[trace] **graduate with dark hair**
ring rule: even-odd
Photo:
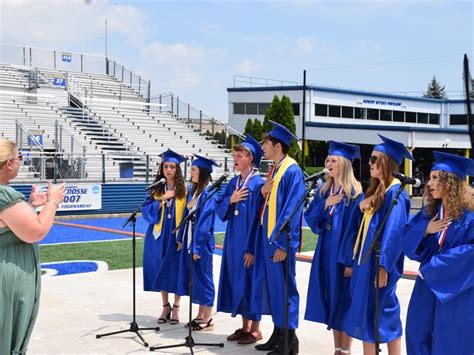
[[[215,203],[214,196],[205,202],[209,193],[207,189],[211,181],[211,174],[214,166],[218,166],[213,160],[194,154],[196,158],[192,163],[191,172],[191,187],[188,192],[187,203],[183,218],[199,206],[194,223],[188,222],[179,229],[178,240],[181,252],[179,261],[178,288],[177,293],[182,296],[189,295],[189,270],[192,269],[193,276],[192,293],[192,302],[199,305],[198,313],[190,325],[195,331],[208,330],[213,330],[212,317],[212,309],[215,297],[215,290],[213,278],[213,254],[215,250],[214,224],[215,218]],[[190,266],[190,254],[192,254],[192,262]]]
[[[180,296],[176,294],[177,290],[177,277],[179,265],[179,255],[176,235],[173,231],[182,219],[186,202],[186,187],[180,166],[181,163],[188,159],[169,149],[161,155],[162,159],[155,180],[156,182],[165,177],[166,183],[157,187],[149,196],[142,209],[143,219],[149,223],[144,242],[143,267],[144,291],[161,291],[163,306],[162,313],[158,319],[159,324],[166,323],[169,319],[172,326],[179,323],[178,313],[180,305]],[[169,293],[175,293],[173,307],[169,302]]]
[[[287,303],[285,297],[285,259],[289,257],[289,326],[289,354],[297,354],[299,345],[295,330],[298,326],[299,296],[296,284],[296,251],[300,247],[301,239],[302,205],[291,221],[290,226],[290,241],[287,250],[286,233],[277,236],[277,232],[294,210],[298,202],[305,195],[305,185],[303,172],[294,159],[288,156],[288,151],[292,140],[297,139],[287,128],[270,120],[273,128],[264,138],[263,149],[265,158],[274,161],[275,165],[269,173],[266,181],[261,190],[264,198],[264,204],[261,212],[259,233],[256,248],[255,263],[252,286],[252,304],[256,313],[271,314],[274,325],[273,333],[267,342],[256,346],[257,350],[271,351],[267,354],[283,354],[284,350],[285,310]]]
[[[364,199],[359,206],[364,213],[353,251],[354,262],[351,283],[352,299],[344,321],[344,331],[349,335],[363,341],[364,355],[375,354],[375,292],[376,272],[374,251],[364,264],[363,259],[368,251],[374,237],[390,207],[401,183],[392,174],[398,171],[403,158],[414,159],[403,144],[386,137],[379,135],[384,142],[374,147],[369,161],[371,178],[371,182]],[[396,293],[396,285],[403,272],[403,255],[400,242],[402,227],[407,221],[410,208],[410,201],[407,193],[404,189],[399,198],[398,203],[392,210],[380,238],[379,296],[380,306],[380,343],[387,343],[389,355],[399,355],[401,351],[401,344],[402,326],[400,316],[400,306]]]
[[[236,341],[241,345],[254,343],[262,338],[259,326],[261,315],[251,313],[250,309],[251,299],[252,276],[256,236],[263,199],[261,191],[264,182],[255,168],[259,167],[263,152],[261,146],[251,135],[247,135],[246,139],[240,144],[233,147],[234,169],[240,174],[231,179],[225,190],[216,200],[216,212],[221,221],[227,221],[227,225],[222,257],[217,307],[217,311],[231,313],[234,318],[238,314],[242,315],[243,326],[227,337],[228,341]]]
[[[329,154],[325,161],[325,167],[329,172],[325,183],[316,191],[314,199],[309,206],[304,215],[308,225],[314,233],[319,235],[316,249],[313,257],[309,282],[305,318],[307,320],[326,324],[333,332],[335,351],[335,355],[349,354],[352,338],[343,331],[343,321],[350,302],[350,278],[352,274],[353,257],[353,247],[361,217],[359,203],[363,200],[364,196],[360,182],[354,176],[352,165],[354,159],[360,156],[360,147],[333,141],[329,141]]]
[[[402,241],[403,250],[409,258],[421,262],[420,268],[409,304],[406,325],[406,345],[408,355],[442,355],[449,354],[470,355],[474,353],[474,203],[469,186],[466,182],[466,175],[474,175],[474,160],[442,152],[433,152],[435,159],[425,191],[427,205],[405,226]]]

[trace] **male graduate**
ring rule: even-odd
[[[251,135],[247,135],[246,139],[240,144],[233,147],[234,169],[240,174],[231,179],[224,192],[216,200],[216,212],[221,221],[227,221],[227,225],[222,258],[217,307],[217,311],[231,313],[234,318],[238,314],[242,315],[243,326],[227,337],[227,341],[237,341],[239,345],[251,344],[263,338],[259,328],[261,315],[250,313],[252,277],[255,243],[259,222],[260,212],[263,201],[261,191],[264,181],[255,169],[259,167],[263,153],[261,146]]]
[[[254,273],[252,289],[252,306],[257,308],[262,314],[271,314],[274,325],[273,333],[267,342],[256,346],[257,350],[270,350],[269,355],[284,354],[285,314],[285,308],[287,303],[285,297],[285,259],[289,257],[289,280],[288,284],[289,306],[289,318],[288,325],[289,333],[288,348],[289,354],[297,354],[299,346],[295,331],[298,325],[299,299],[295,278],[296,252],[300,245],[301,237],[302,205],[290,223],[290,240],[288,246],[285,233],[278,235],[278,231],[282,225],[288,218],[305,192],[304,175],[295,160],[288,156],[288,152],[291,142],[297,138],[285,127],[270,120],[273,128],[264,138],[263,149],[265,158],[273,161],[275,165],[268,175],[265,183],[261,190],[264,199],[264,203],[260,216],[260,225],[256,251]]]

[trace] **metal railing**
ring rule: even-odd
[[[193,125],[193,128],[197,131],[204,134],[207,130],[213,135],[217,132],[225,131],[225,136],[234,135],[241,139],[245,136],[239,131],[233,128],[227,124],[217,119],[209,113],[197,108],[188,101],[171,93],[165,93],[163,94],[155,95],[150,98],[151,103],[166,104],[166,111],[162,108],[158,107],[156,112],[162,113],[163,112],[168,112],[178,119]]]
[[[145,98],[150,102],[151,88],[151,81],[145,80],[139,75],[119,64],[114,60],[107,59],[107,73],[126,85],[133,90],[138,93],[141,97]]]
[[[37,150],[41,152],[43,151],[43,147],[40,141],[38,141],[39,135],[35,135],[31,132],[21,123],[19,119],[15,119],[16,135],[16,146],[21,150],[27,147],[30,150]]]
[[[80,53],[68,51],[64,51],[3,43],[0,43],[0,63],[10,64],[28,67],[52,68],[58,70],[63,70],[69,72],[76,72],[107,75],[112,76],[132,89],[142,97],[148,100],[150,99],[151,82],[134,73],[115,61],[101,55]]]
[[[234,75],[233,82],[234,88],[245,87],[256,87],[279,86],[296,86],[303,84],[299,82],[282,80],[263,78],[255,77],[239,75]]]
[[[49,152],[32,149],[28,146],[23,146],[20,150],[23,156],[23,164],[15,181],[29,183],[51,180],[55,182],[62,181],[74,181],[107,183],[112,182],[144,182],[148,183],[154,180],[161,157],[157,155],[146,155],[119,153],[92,153],[87,151],[68,154],[61,152]],[[226,157],[215,161],[220,165],[213,174],[214,180],[224,172],[232,172],[233,163]],[[193,157],[189,155],[189,160],[181,166],[186,180],[190,180],[190,173]]]

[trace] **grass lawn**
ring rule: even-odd
[[[41,245],[40,249],[41,263],[74,260],[95,260],[107,262],[110,270],[132,268],[132,259],[131,255],[132,245],[131,240],[123,240],[119,241],[97,242],[72,244],[50,245]],[[317,236],[307,229],[303,229],[303,246],[302,251],[311,251],[315,249]],[[136,245],[137,267],[141,267],[143,258],[143,239],[138,238]],[[224,240],[224,233],[216,233],[216,243],[223,244]]]
[[[302,252],[310,251],[314,251],[316,246],[317,238],[317,237],[311,230],[307,229],[303,229],[303,239]],[[225,243],[224,242],[224,233],[217,233],[215,234],[216,238],[216,243],[221,244]]]

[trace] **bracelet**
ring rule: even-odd
[[[59,203],[53,200],[47,200],[46,203],[50,202],[51,203],[55,204],[57,209],[59,209],[60,206]]]

